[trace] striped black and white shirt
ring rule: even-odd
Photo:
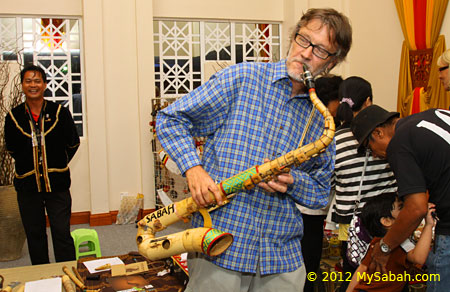
[[[336,140],[336,155],[334,179],[336,202],[333,206],[332,215],[332,221],[338,223],[349,224],[353,216],[364,166],[365,158],[365,154],[357,152],[358,143],[349,127],[338,129],[335,136]],[[385,193],[390,193],[395,194],[397,190],[396,180],[387,162],[369,155],[361,189],[361,194],[360,201],[356,213],[360,213],[361,209],[369,198]]]

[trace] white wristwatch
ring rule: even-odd
[[[391,252],[391,248],[385,243],[384,242],[382,238],[380,241],[380,247],[381,251],[385,254],[389,254]]]

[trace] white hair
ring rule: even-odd
[[[438,66],[441,67],[449,66],[450,62],[450,49],[448,50],[447,50],[438,58],[437,63]]]

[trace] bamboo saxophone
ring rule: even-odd
[[[212,256],[216,256],[224,252],[233,243],[233,235],[211,228],[209,213],[220,206],[215,206],[207,210],[200,208],[190,196],[184,200],[174,203],[147,215],[138,222],[138,230],[136,240],[140,254],[151,260],[161,259],[185,252],[200,252]],[[280,157],[259,166],[255,166],[219,183],[218,186],[224,199],[225,204],[239,191],[252,188],[262,181],[269,182],[275,175],[285,172],[291,165],[298,165],[323,152],[333,139],[335,131],[335,127],[332,115],[318,97],[315,91],[314,80],[310,71],[304,66],[303,80],[309,91],[310,98],[314,106],[324,117],[324,132],[318,140],[296,149]],[[203,215],[206,227],[190,229],[171,235],[155,238],[155,233],[165,229],[170,225],[181,220],[188,221],[191,214],[199,211]],[[212,192],[210,197],[215,200]]]

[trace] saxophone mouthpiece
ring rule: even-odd
[[[306,64],[303,64],[303,71],[304,71],[303,75],[303,79],[304,83],[307,87],[308,89],[315,88],[314,78],[313,78],[312,74],[309,70]]]

